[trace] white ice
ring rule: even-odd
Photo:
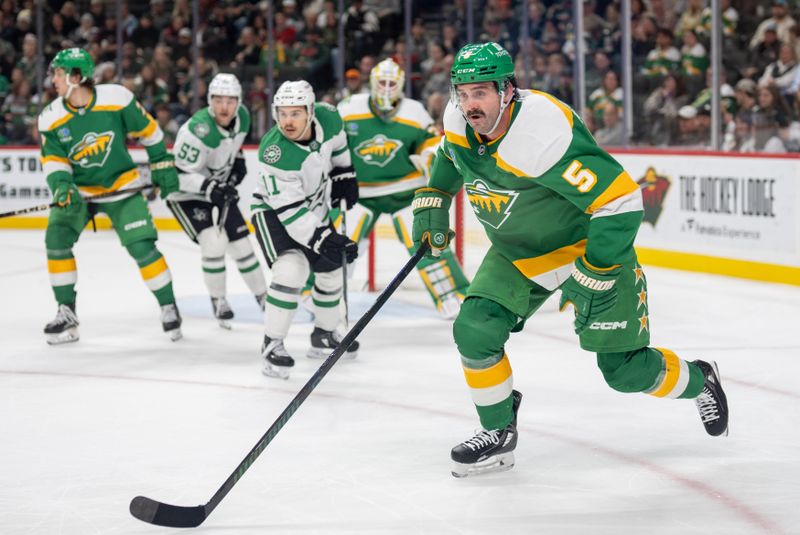
[[[517,388],[525,394],[520,413],[516,468],[508,472],[459,480],[450,475],[449,448],[471,435],[478,424],[447,323],[437,318],[414,274],[359,338],[363,347],[356,361],[340,361],[198,531],[219,534],[410,534],[701,534],[800,533],[800,343],[798,339],[800,288],[648,268],[654,345],[669,347],[685,358],[717,360],[731,408],[730,437],[713,439],[704,433],[693,402],[617,393],[606,386],[591,354],[580,351],[567,314],[558,314],[553,300],[507,343]],[[78,244],[80,342],[58,347],[47,346],[41,329],[57,311],[47,279],[43,232],[6,230],[0,234],[0,414],[0,534],[137,534],[178,532],[145,524],[128,514],[128,502],[138,494],[178,505],[199,505],[210,498],[321,363],[304,357],[312,324],[301,314],[287,341],[298,362],[289,381],[266,378],[260,372],[261,313],[229,262],[229,293],[237,316],[229,332],[214,323],[199,268],[199,250],[181,233],[163,232],[158,244],[169,262],[184,320],[184,339],[174,344],[161,332],[157,305],[113,233],[85,233]],[[397,244],[380,240],[379,280],[384,285],[407,259]],[[361,290],[357,273],[351,300],[351,325],[376,297]],[[474,271],[478,254],[468,249],[469,271]]]

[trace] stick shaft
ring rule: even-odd
[[[154,185],[150,184],[132,188],[103,193],[82,199],[87,202],[119,195],[138,192],[155,187]],[[34,212],[43,211],[50,208],[54,208],[58,205],[54,203],[45,204],[18,210],[0,213],[0,218],[21,215]]]

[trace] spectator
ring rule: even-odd
[[[688,4],[681,15],[677,25],[675,27],[675,33],[680,39],[686,31],[695,31],[701,24],[704,5],[704,0],[688,0]],[[663,25],[664,25],[663,21],[658,21]]]
[[[673,45],[674,37],[672,31],[666,28],[661,28],[657,30],[656,39],[656,46],[648,53],[643,71],[646,76],[664,76],[678,71],[681,55],[677,48]]]
[[[124,77],[135,77],[140,72],[144,62],[141,56],[139,56],[136,46],[133,42],[130,41],[123,43],[121,62],[122,76]]]
[[[776,86],[783,97],[788,97],[790,103],[793,99],[793,95],[790,89],[795,78],[798,73],[798,66],[796,62],[794,49],[789,43],[781,44],[778,60],[768,65],[765,69],[758,83],[759,86]]]
[[[736,114],[733,122],[729,124],[728,130],[725,135],[722,147],[722,151],[727,151],[743,152],[746,148],[750,153],[754,150],[752,141],[750,140],[752,136],[752,114],[748,112],[740,112]]]
[[[158,103],[155,108],[155,118],[164,135],[164,140],[166,144],[170,145],[174,143],[179,128],[178,124],[172,116],[169,107],[166,103]]]
[[[618,76],[615,71],[608,70],[603,78],[602,85],[590,94],[588,101],[588,107],[595,122],[598,126],[605,126],[604,119],[606,105],[610,103],[618,108],[618,114],[621,113],[623,104],[623,92],[620,86]]]
[[[754,128],[771,128],[774,126],[778,128],[787,128],[792,118],[792,113],[790,108],[786,102],[781,96],[775,86],[766,86],[757,88],[756,100],[756,104],[753,109],[754,119]]]
[[[687,102],[680,79],[674,74],[668,74],[664,78],[660,86],[655,89],[647,98],[644,103],[644,112],[646,135],[646,141],[655,146],[669,145],[675,136],[676,124],[679,109]]]
[[[99,28],[104,26],[107,16],[106,17],[105,5],[104,0],[91,0],[88,12],[91,14],[95,24]],[[116,18],[115,16],[110,18]]]
[[[686,148],[699,148],[703,146],[699,131],[697,118],[698,116],[698,110],[690,105],[684,105],[678,110],[677,119],[677,131],[675,137],[669,140],[671,145],[677,145]]]
[[[683,43],[681,51],[681,72],[687,77],[696,77],[702,80],[709,65],[709,60],[707,52],[703,44],[699,42],[697,35],[693,29],[687,29],[682,33]]]
[[[332,79],[330,66],[331,62],[331,57],[329,48],[321,42],[321,34],[316,28],[311,28],[306,33],[306,41],[302,43],[298,43],[295,54],[295,67],[305,70],[305,79],[314,87],[326,87],[331,85]]]
[[[257,42],[257,38],[252,27],[248,26],[242,29],[237,45],[239,51],[235,57],[235,62],[237,66],[256,66],[260,64],[261,56],[261,45]]]
[[[54,56],[59,51],[63,48],[61,43],[67,38],[68,32],[65,31],[64,17],[59,13],[54,13],[50,20],[50,30],[44,43],[44,50],[45,56],[50,57]]]
[[[140,17],[138,25],[131,35],[131,39],[137,46],[147,50],[153,50],[159,41],[159,30],[154,24],[153,17],[146,13]]]
[[[352,95],[356,94],[369,93],[369,87],[363,83],[359,69],[350,68],[345,73],[345,87],[341,96],[341,99],[346,98]]]
[[[297,5],[296,0],[283,0],[281,4],[281,12],[285,21],[286,25],[292,27],[297,35],[305,30],[305,25],[298,15],[297,10]]]
[[[35,144],[35,140],[30,137],[30,128],[36,114],[36,109],[31,104],[31,85],[27,79],[23,77],[17,83],[13,85],[10,93],[3,102],[0,114],[3,118],[5,123],[5,135],[11,143],[27,145]]]
[[[735,97],[737,105],[737,113],[751,113],[756,104],[757,85],[753,80],[744,78],[738,81],[735,87]]]
[[[447,55],[442,57],[439,61],[432,65],[431,69],[424,79],[425,80],[421,94],[423,100],[427,101],[432,94],[437,93],[449,96],[450,86],[450,71],[453,61],[453,56]]]
[[[178,32],[177,40],[171,45],[171,57],[174,62],[178,63],[181,58],[189,59],[192,55],[192,32],[190,28],[186,27],[182,27]]]
[[[27,80],[29,84],[29,88],[34,87],[36,83],[37,69],[42,63],[42,59],[37,54],[37,46],[38,40],[35,35],[29,33],[23,38],[22,54],[16,66],[20,69]]]
[[[442,39],[441,44],[446,54],[455,56],[455,55],[463,44],[459,37],[457,28],[451,24],[446,24],[442,26]]]
[[[117,22],[116,17],[106,17],[104,26],[99,27],[94,42],[100,45],[101,52],[100,57],[96,59],[98,62],[111,61],[116,61],[117,51]]]
[[[136,81],[136,92],[137,98],[143,107],[152,114],[157,104],[168,102],[168,89],[166,84],[163,80],[156,78],[154,70],[149,64],[145,64],[139,76]]]
[[[620,111],[614,102],[606,102],[602,109],[602,118],[603,126],[595,131],[593,134],[597,143],[601,146],[605,147],[610,146],[624,146],[626,143],[624,132],[623,124],[620,117]]]
[[[722,112],[729,114],[732,118],[736,111],[737,104],[735,96],[734,90],[730,85],[726,83],[726,71],[722,69],[719,77]],[[697,96],[691,105],[699,110],[706,106],[710,107],[712,93],[711,88],[713,79],[712,69],[708,68],[705,76],[706,86]]]
[[[323,42],[329,45],[333,45],[337,43],[338,37],[337,33],[338,29],[338,16],[336,12],[336,6],[332,0],[326,0],[323,5],[323,9],[317,16],[317,27],[322,32]]]
[[[777,39],[783,42],[790,42],[790,28],[796,25],[795,20],[789,16],[789,10],[787,0],[773,0],[771,4],[771,16],[760,23],[750,42],[749,48],[754,51],[765,39],[767,31],[772,28],[776,33]]]
[[[180,30],[187,27],[184,18],[177,16],[172,19],[170,23],[161,33],[161,42],[172,48],[178,41]],[[229,46],[226,48],[234,48]],[[173,53],[172,57],[175,57]]]
[[[490,42],[494,42],[499,44],[505,48],[513,57],[517,52],[517,44],[512,38],[510,33],[503,23],[498,19],[488,17],[484,19],[483,30],[477,41],[483,43]]]
[[[604,77],[611,68],[611,62],[607,54],[601,50],[596,50],[592,56],[592,65],[587,68],[585,79],[586,93],[591,94],[602,85]]]
[[[229,64],[234,58],[236,51],[235,47],[230,46],[230,43],[234,41],[235,32],[231,22],[228,18],[222,5],[216,3],[213,8],[211,17],[207,24],[203,34],[203,51],[205,56],[214,60],[221,65]]]
[[[430,50],[429,45],[431,41],[428,38],[426,29],[423,20],[417,17],[412,24],[411,29],[411,44],[410,46],[412,54],[420,58],[426,57]]]
[[[281,43],[288,49],[295,41],[297,36],[297,32],[295,28],[287,23],[287,19],[282,12],[277,12],[274,17],[274,37],[275,41]]]
[[[373,54],[379,50],[380,44],[379,40],[380,22],[376,13],[365,6],[363,0],[353,0],[345,13],[344,18],[345,33],[347,37],[348,49],[347,57],[352,60],[367,54]]]
[[[444,59],[445,53],[443,48],[440,43],[434,41],[430,41],[426,52],[421,55],[426,58],[420,63],[421,72],[424,78],[427,78],[431,73],[433,67]]]
[[[62,6],[59,12],[63,20],[63,34],[68,36],[77,29],[80,24],[78,19],[76,7],[74,1],[68,0]]]
[[[12,27],[7,27],[4,39],[8,41],[18,50],[22,48],[24,37],[29,33],[34,33],[32,13],[30,9],[25,8],[20,10],[16,18],[16,25]]]
[[[85,13],[81,16],[79,27],[74,31],[70,37],[74,44],[80,47],[84,47],[95,40],[98,33],[98,28],[95,24],[93,16],[89,13]]]
[[[744,69],[743,73],[745,77],[749,77],[756,78],[760,77],[768,65],[778,60],[780,53],[781,42],[778,40],[776,26],[772,23],[764,29],[763,38],[750,52],[750,64]]]
[[[169,25],[171,18],[169,13],[167,13],[164,0],[150,0],[150,15],[153,21],[153,28],[160,33]]]
[[[551,94],[562,101],[570,102],[572,96],[572,89],[569,74],[567,70],[565,56],[560,53],[555,53],[548,56],[547,61],[547,69],[539,87],[536,88]]]
[[[268,90],[265,75],[255,75],[253,81],[252,85],[246,96],[246,100],[252,116],[253,127],[251,130],[251,138],[257,142],[261,139],[268,129],[268,119],[270,111],[267,106],[268,102]]]
[[[661,26],[668,28],[675,28],[677,34],[678,32],[678,16],[675,10],[675,2],[670,0],[650,0],[650,6],[649,10],[653,17],[659,22]]]
[[[739,21],[739,14],[737,10],[731,6],[731,0],[720,0],[720,8],[722,12],[722,29],[723,37],[727,40],[737,37],[737,29]],[[698,35],[701,39],[710,40],[712,19],[712,14],[711,7],[709,6],[703,10],[700,27],[698,29]]]

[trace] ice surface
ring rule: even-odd
[[[507,344],[517,388],[526,394],[520,412],[517,466],[509,472],[458,481],[450,475],[449,449],[478,427],[448,325],[437,317],[414,274],[363,333],[358,360],[339,362],[199,531],[211,533],[460,534],[699,534],[800,533],[800,429],[800,344],[797,337],[800,297],[798,288],[650,268],[648,274],[654,345],[669,347],[685,358],[717,359],[731,407],[731,435],[722,439],[706,436],[692,402],[616,393],[606,386],[591,354],[579,350],[567,314],[558,314],[553,300]],[[302,312],[286,343],[298,362],[290,381],[269,380],[259,372],[260,312],[230,262],[229,293],[236,314],[231,332],[217,327],[202,281],[198,248],[180,233],[162,233],[159,245],[171,267],[184,320],[184,339],[174,344],[161,332],[158,307],[114,233],[84,234],[78,245],[80,342],[60,347],[47,347],[41,329],[56,313],[46,271],[42,231],[2,231],[0,277],[0,424],[0,534],[138,534],[176,532],[143,524],[128,515],[128,502],[138,494],[180,505],[201,505],[212,495],[321,363],[304,358],[312,325]],[[400,246],[380,240],[379,279],[385,284],[406,260]],[[358,290],[351,295],[351,324],[376,296]],[[468,271],[473,271],[479,259],[468,249]],[[363,271],[350,286],[360,290]]]

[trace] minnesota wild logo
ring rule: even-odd
[[[663,210],[663,204],[667,193],[671,184],[669,177],[657,173],[654,167],[650,166],[646,171],[644,176],[637,181],[642,193],[643,204],[644,212],[643,221],[650,223],[654,228]]]
[[[114,131],[108,131],[101,133],[90,132],[85,134],[82,140],[73,146],[69,154],[69,159],[84,168],[98,167],[102,167],[108,158],[115,135]]]
[[[477,217],[481,222],[494,228],[499,229],[511,213],[511,208],[518,196],[518,192],[511,190],[503,190],[491,189],[481,180],[475,180],[473,183],[464,184],[468,199]]]
[[[401,140],[391,139],[382,134],[378,134],[372,138],[364,141],[354,148],[354,152],[359,157],[367,164],[381,167],[385,167],[397,154],[404,144]]]

